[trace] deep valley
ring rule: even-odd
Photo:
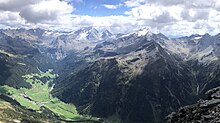
[[[208,34],[202,35],[194,35],[177,38],[170,38],[160,33],[156,34],[152,33],[148,28],[143,28],[134,32],[126,34],[113,34],[107,30],[102,31],[98,30],[93,27],[87,27],[73,32],[62,32],[39,29],[10,29],[0,30],[0,98],[0,121],[5,122],[88,122],[100,123],[102,122],[109,123],[155,123],[164,122],[166,118],[170,113],[175,112],[181,107],[193,104],[200,100],[207,99],[206,92],[211,89],[220,86],[220,64],[219,60],[220,54],[220,41],[219,34],[213,36]],[[180,121],[175,114],[172,116]],[[167,121],[176,122],[172,120],[166,120]]]

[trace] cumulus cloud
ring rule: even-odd
[[[40,0],[39,1],[35,0],[0,0],[0,10],[7,11],[18,11],[20,10],[24,7],[29,5],[38,3]]]
[[[0,28],[7,27],[27,27],[31,28],[36,27],[46,28],[60,30],[74,30],[83,27],[89,26],[93,26],[99,28],[106,28],[110,30],[114,33],[125,33],[147,26],[151,28],[153,32],[160,32],[164,33],[168,35],[172,34],[179,35],[187,35],[193,33],[217,33],[216,31],[220,26],[220,0],[152,0],[122,0],[122,4],[115,5],[111,4],[106,4],[100,5],[108,9],[117,9],[121,7],[126,7],[128,8],[124,15],[116,16],[111,16],[99,17],[84,15],[74,15],[73,13],[75,9],[69,2],[85,2],[82,0],[0,0]]]
[[[62,0],[60,1],[71,2],[81,2],[82,4],[83,0]]]
[[[125,5],[130,8],[131,8],[131,10],[126,12],[127,15],[140,20],[141,19],[145,22],[143,25],[151,26],[152,29],[156,32],[162,32],[171,34],[182,33],[181,35],[186,35],[192,33],[199,33],[203,32],[210,33],[215,33],[217,32],[213,30],[217,29],[220,21],[219,17],[220,13],[220,1],[218,0],[164,0],[127,0],[126,2],[125,0]],[[202,24],[201,25],[201,21],[206,24],[207,25]],[[199,24],[198,23],[200,22],[200,26],[198,26]],[[196,23],[197,25],[194,24]],[[215,26],[212,25],[217,25]]]
[[[164,12],[160,15],[154,18],[153,20],[159,23],[169,23],[175,21],[175,20],[170,14],[168,11],[166,11]]]
[[[116,9],[122,6],[122,4],[115,5],[109,4],[106,4],[102,5],[102,6],[108,9]]]
[[[177,6],[179,5],[184,6],[188,8],[209,8],[214,6],[217,0],[192,0],[194,1],[190,0],[149,0],[145,3],[155,4],[156,5],[169,6],[173,6],[173,5]],[[139,2],[144,2],[140,0],[138,1],[137,2],[141,3]]]
[[[204,20],[208,20],[209,18],[210,10],[202,9],[195,10],[191,9],[190,10],[186,9],[181,12],[181,16],[183,19],[184,20],[193,21]]]
[[[52,27],[53,26],[58,24],[56,23],[64,23],[64,26],[67,20],[62,21],[62,17],[63,18],[70,20],[71,18],[71,14],[74,10],[73,6],[69,5],[66,1],[54,0],[0,0],[0,10],[1,16],[0,20],[1,20],[0,24],[3,25],[15,27],[20,27],[20,25],[23,25],[24,27],[29,26],[36,27],[34,26],[41,25],[45,25],[50,23]]]
[[[58,0],[49,0],[45,1],[42,1],[37,4],[30,5],[23,8],[20,12],[20,16],[26,20],[27,22],[34,23],[38,23],[46,21],[52,21],[57,19],[59,15],[60,16],[64,16],[63,15],[71,13],[73,10],[72,6],[71,5],[67,5],[66,2],[62,2]]]
[[[219,12],[220,10],[220,1],[219,0],[215,0],[215,7]]]
[[[142,5],[146,3],[146,0],[126,0],[125,3],[126,6],[129,7],[136,7]]]

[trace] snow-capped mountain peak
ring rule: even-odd
[[[151,36],[152,34],[152,33],[149,28],[144,27],[144,28],[141,29],[136,32],[137,35],[139,36],[143,36],[147,35]]]
[[[100,37],[104,39],[112,35],[112,33],[108,30],[107,29],[101,32],[103,33],[101,34],[102,36]]]
[[[145,27],[143,28],[138,30],[134,32],[123,35],[121,36],[123,37],[127,37],[132,35],[136,37],[137,36],[138,37],[145,36],[149,37],[153,35],[153,34],[150,30],[149,28]]]

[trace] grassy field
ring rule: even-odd
[[[0,100],[0,123],[19,123],[23,121],[25,121],[31,123],[62,123],[54,117],[55,116],[51,114],[51,115],[46,112],[39,113],[37,112],[33,112],[25,109],[17,105],[14,105],[1,99]]]
[[[42,106],[46,107],[56,114],[56,115],[61,117],[62,119],[69,120],[88,120],[91,118],[89,117],[85,117],[81,115],[78,114],[75,106],[74,105],[65,103],[61,101],[57,98],[52,97],[50,93],[53,89],[53,85],[49,88],[49,83],[53,81],[53,79],[57,77],[59,75],[53,74],[53,70],[49,69],[48,71],[44,72],[41,71],[38,75],[38,73],[34,74],[34,73],[26,75],[23,76],[24,80],[32,85],[31,89],[24,88],[16,89],[12,87],[6,86],[2,86],[1,88],[5,90],[9,93],[11,97],[18,101],[21,105],[29,109],[35,110],[40,112]],[[94,121],[97,118],[93,118]]]

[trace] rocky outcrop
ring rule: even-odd
[[[220,87],[217,87],[206,92],[206,94],[208,97],[208,99],[206,100],[201,100],[196,103],[196,104],[188,106],[182,107],[176,112],[172,112],[171,114],[167,116],[166,121],[168,123],[220,123]]]

